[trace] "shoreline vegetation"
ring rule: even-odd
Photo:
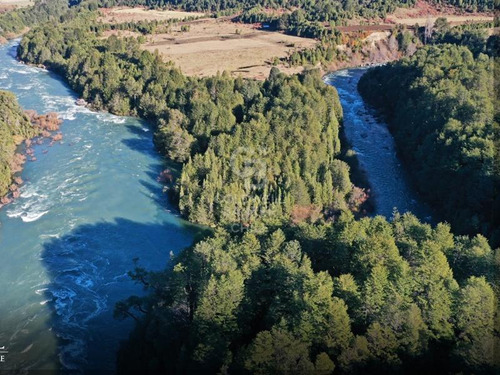
[[[500,149],[499,145],[500,131],[498,105],[500,101],[494,78],[494,70],[498,68],[498,36],[489,37],[473,30],[451,31],[450,26],[444,22],[439,25],[428,46],[419,50],[413,57],[367,71],[359,83],[359,90],[365,100],[384,113],[395,139],[399,154],[412,175],[415,184],[424,197],[452,226],[457,233],[467,234],[480,233],[488,237],[493,247],[500,246]]]
[[[186,77],[178,68],[164,62],[160,54],[141,50],[138,38],[101,37],[93,4],[85,1],[65,13],[63,23],[36,25],[21,39],[17,56],[26,63],[41,64],[62,76],[93,109],[143,117],[157,126],[153,141],[161,154],[182,166],[179,178],[168,185],[183,215],[192,222],[212,227],[212,233],[173,257],[164,271],[150,272],[139,265],[128,275],[149,292],[144,297],[132,296],[115,305],[116,319],[134,318],[136,326],[118,352],[118,373],[123,374],[143,373],[300,374],[474,373],[494,374],[498,369],[500,338],[497,325],[498,315],[499,250],[493,250],[484,235],[454,235],[449,224],[422,224],[414,215],[394,213],[393,217],[356,217],[367,197],[365,192],[352,184],[350,167],[341,159],[342,108],[335,89],[324,84],[319,69],[307,69],[302,74],[287,76],[274,67],[264,81],[231,77],[227,72],[206,78]],[[384,13],[397,3],[377,3],[365,12],[358,2],[347,9],[334,1],[314,2],[292,1],[301,10],[286,25],[287,30],[322,35],[316,21],[340,20],[352,13]],[[428,47],[418,50],[428,35],[403,31],[393,38],[394,46],[416,61]],[[211,0],[200,10],[196,2],[185,0],[177,4],[188,10],[217,11],[221,15],[239,8],[240,2]],[[446,43],[463,44],[460,55],[466,59],[474,43],[451,30]],[[299,56],[304,62],[329,56],[328,47]],[[472,0],[461,3],[464,8],[483,6]],[[143,4],[139,1],[119,1],[125,5]],[[328,11],[317,4],[331,5]]]
[[[0,13],[0,44],[4,44],[7,40],[15,38],[27,32],[31,26],[35,25],[42,22],[59,22],[62,15],[66,13],[69,8],[68,1],[62,0],[56,0],[46,1],[36,0],[32,6],[18,8],[4,13]]]
[[[263,83],[231,78],[226,74],[200,79],[183,77],[178,70],[162,63],[159,55],[140,50],[135,39],[120,39],[113,37],[103,40],[90,30],[88,17],[85,25],[78,22],[64,24],[65,30],[34,29],[23,38],[18,49],[19,57],[26,62],[43,65],[62,74],[73,88],[96,110],[105,109],[120,115],[138,115],[156,124],[155,143],[161,153],[174,161],[185,163],[181,176],[173,189],[183,215],[195,223],[213,226],[218,223],[231,224],[236,221],[248,226],[257,216],[269,214],[285,218],[292,214],[303,219],[322,216],[322,212],[330,211],[329,216],[347,207],[356,210],[367,198],[349,182],[347,165],[336,158],[340,150],[338,135],[342,112],[335,89],[325,86],[318,71],[310,71],[298,76],[285,76],[276,69],[271,72],[270,78]],[[69,57],[65,51],[69,44],[84,46],[89,50],[77,50]],[[287,149],[287,157],[267,158],[269,148],[277,153]],[[136,60],[140,61],[141,70],[150,74],[130,74]],[[221,163],[219,173],[213,166],[207,175],[205,164]],[[333,191],[333,186],[338,186],[335,199],[322,191]],[[259,140],[256,135],[270,131],[268,138]],[[220,173],[225,176],[223,185],[218,181]],[[300,155],[309,155],[306,161],[299,161]],[[97,52],[102,48],[109,52],[101,55]],[[79,40],[77,35],[85,35],[86,41]],[[248,159],[260,165],[247,165]],[[167,99],[166,103],[158,99],[162,95]],[[102,75],[102,66],[106,66],[106,74]],[[246,144],[246,150],[239,150]]]
[[[39,115],[35,111],[29,110],[24,111],[19,105],[14,95],[6,91],[0,91],[0,140],[1,144],[0,151],[0,208],[10,203],[20,195],[19,187],[24,183],[20,175],[26,160],[37,161],[32,145],[43,143],[44,138],[51,138],[50,147],[56,142],[61,141],[63,137],[61,132],[58,132],[63,121],[59,120],[56,113],[48,113],[44,115]]]

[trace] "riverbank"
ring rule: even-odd
[[[10,33],[4,36],[0,35],[0,46],[5,44],[12,40],[16,39],[21,37],[29,31],[30,29],[29,27],[25,27],[21,32],[17,33]]]
[[[36,114],[36,111],[30,110],[22,111],[13,97],[7,96],[2,99],[2,105],[0,105],[0,119],[5,120],[0,122],[0,127],[4,127],[4,132],[8,127],[11,121],[15,126],[11,129],[19,133],[13,135],[9,146],[9,140],[5,138],[9,135],[5,133],[3,138],[4,146],[3,165],[0,165],[4,172],[4,176],[0,176],[4,179],[3,184],[9,186],[6,192],[5,186],[0,193],[0,209],[5,206],[11,203],[21,195],[20,189],[24,181],[21,177],[24,165],[27,160],[34,162],[37,160],[33,147],[35,144],[42,145],[46,139],[51,139],[47,147],[51,147],[57,142],[61,142],[63,138],[62,132],[59,132],[62,121],[58,117],[56,113],[50,113],[43,115]],[[10,172],[10,182],[4,183],[7,177]],[[5,100],[11,101],[10,105],[6,106]],[[15,123],[12,117],[13,115],[18,118]],[[42,152],[47,153],[49,149],[46,149]],[[18,111],[14,113],[12,111]]]
[[[4,261],[0,262],[0,283],[2,287],[2,302],[0,306],[0,343],[10,349],[5,363],[0,364],[0,370],[11,374],[29,368],[55,373],[63,368],[102,372],[114,370],[119,342],[127,338],[133,322],[114,320],[113,310],[116,303],[133,295],[141,295],[145,292],[129,278],[127,273],[135,268],[133,259],[138,258],[138,265],[153,270],[163,270],[172,255],[190,245],[199,230],[172,213],[157,177],[164,168],[162,159],[154,149],[151,130],[139,119],[91,111],[75,104],[76,94],[54,74],[19,62],[15,59],[16,41],[0,47],[0,86],[15,94],[21,107],[34,109],[39,113],[56,112],[64,122],[64,143],[49,149],[50,140],[30,144],[38,161],[26,163],[21,174],[23,181],[19,198],[0,210],[0,247]]]
[[[359,156],[354,149],[354,147],[346,133],[344,120],[340,128],[339,136],[341,143],[341,153],[340,158],[349,165],[351,181],[356,186],[364,191],[367,196],[367,198],[360,208],[360,212],[357,214],[366,215],[372,215],[376,213],[376,200],[374,195],[371,190],[371,186],[367,172],[361,165],[359,160]],[[345,68],[333,70],[328,72],[322,71],[323,81],[328,84],[329,77],[338,74],[342,74],[342,70],[348,72],[349,69],[365,68],[382,65],[379,63],[373,63],[372,65],[364,66],[357,66],[350,68]]]
[[[364,45],[361,49],[357,50],[350,48],[346,45],[341,45],[336,48],[344,54],[344,60],[335,60],[322,67],[324,74],[328,74],[339,70],[374,66],[387,63],[398,60],[406,55],[400,48],[396,37],[392,31],[383,31],[381,32],[375,32],[371,33],[362,40]],[[410,30],[405,32],[413,33]]]
[[[372,209],[371,214],[382,215],[387,218],[391,218],[395,209],[401,213],[412,212],[422,221],[432,221],[432,212],[429,207],[422,203],[412,186],[407,174],[397,156],[394,141],[386,124],[371,107],[366,105],[357,89],[357,84],[368,68],[343,69],[324,76],[325,83],[336,87],[344,111],[342,131],[347,146],[343,156],[350,161],[352,171],[352,179],[369,191],[369,203]]]
[[[371,215],[376,212],[376,203],[375,198],[371,192],[371,185],[366,171],[362,168],[356,152],[353,148],[353,145],[349,143],[344,124],[341,125],[339,136],[342,145],[340,159],[347,163],[350,169],[350,177],[353,184],[357,187],[363,190],[363,191],[367,196],[367,198],[360,208],[359,212],[360,216]]]
[[[449,222],[455,233],[470,235],[480,233],[490,240],[492,246],[500,245],[500,218],[498,214],[500,185],[497,165],[499,152],[498,142],[499,128],[494,119],[498,117],[498,110],[494,105],[499,101],[495,89],[495,77],[494,72],[497,67],[497,51],[489,48],[491,40],[478,38],[468,43],[456,46],[448,43],[430,45],[418,51],[412,59],[372,70],[359,81],[359,88],[364,100],[383,114],[394,137],[400,158],[410,173],[411,178],[422,197],[434,207],[440,218]],[[443,96],[439,91],[447,84],[447,95]],[[447,103],[457,103],[451,107]],[[457,70],[460,74],[452,75]]]

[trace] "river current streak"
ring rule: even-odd
[[[24,65],[15,60],[17,41],[0,47],[0,89],[12,91],[25,109],[33,109],[40,113],[55,111],[63,118],[63,143],[50,147],[48,141],[35,147],[37,162],[27,162],[22,177],[26,182],[21,191],[21,197],[0,211],[0,285],[2,289],[2,301],[0,305],[0,346],[6,346],[9,352],[5,363],[0,364],[0,370],[37,369],[42,370],[74,369],[81,372],[98,369],[113,371],[119,342],[127,337],[133,322],[114,320],[112,313],[115,302],[142,291],[126,274],[134,267],[133,258],[139,258],[139,264],[149,269],[161,269],[167,264],[170,252],[178,252],[192,242],[193,234],[190,227],[167,209],[168,204],[156,179],[163,167],[163,162],[154,149],[149,126],[137,119],[93,112],[75,104],[76,96],[57,76],[44,70]],[[326,82],[337,87],[344,110],[344,124],[346,135],[369,179],[375,199],[377,213],[390,217],[395,206],[402,212],[411,210],[421,217],[425,215],[409,185],[396,155],[393,140],[387,128],[363,102],[355,86],[364,71],[355,69],[338,72],[326,78]]]
[[[357,85],[362,75],[366,72],[367,68],[357,68],[355,69],[341,70],[325,76],[325,82],[336,87],[343,109],[343,126],[346,137],[351,147],[356,153],[361,169],[366,173],[375,205],[375,214],[382,215],[389,219],[391,218],[395,209],[401,213],[411,212],[422,220],[431,221],[430,211],[420,200],[411,185],[409,177],[397,155],[394,140],[387,125],[376,112],[373,108],[366,105],[357,89]]]
[[[113,309],[116,302],[133,294],[142,293],[142,288],[131,281],[126,273],[134,268],[133,258],[139,258],[139,265],[155,271],[164,268],[170,258],[170,252],[178,252],[192,242],[192,231],[186,223],[170,212],[157,178],[163,167],[163,162],[154,148],[150,128],[138,119],[93,112],[75,104],[76,96],[56,75],[41,69],[22,64],[15,59],[17,41],[0,47],[0,89],[12,91],[25,109],[33,109],[40,113],[57,112],[64,121],[61,128],[64,136],[62,144],[49,145],[49,140],[35,147],[36,162],[26,162],[22,177],[25,182],[19,199],[0,210],[0,283],[2,298],[0,305],[0,345],[9,348],[5,363],[0,363],[0,370],[36,369],[41,370],[73,369],[80,371],[97,369],[113,371],[119,342],[128,337],[133,321],[118,321],[113,318]]]

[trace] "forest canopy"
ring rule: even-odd
[[[69,9],[69,5],[67,0],[52,0],[48,1],[36,0],[33,6],[18,9],[7,12],[0,15],[0,37],[9,37],[18,34],[26,28],[31,27],[39,23],[46,22],[53,19],[57,19]]]
[[[60,27],[40,27],[25,35],[19,47],[19,57],[25,61],[45,65],[63,74],[75,90],[96,109],[106,109],[120,115],[137,114],[155,123],[157,127],[155,142],[160,152],[177,162],[184,163],[178,182],[172,189],[184,216],[194,222],[213,226],[219,224],[249,224],[258,217],[268,217],[273,221],[290,218],[315,220],[324,215],[330,215],[345,209],[357,209],[362,200],[358,189],[354,189],[349,177],[349,166],[337,158],[340,152],[339,125],[342,119],[342,109],[335,89],[324,84],[318,72],[313,70],[297,76],[287,77],[274,68],[266,82],[235,79],[226,74],[200,79],[184,77],[178,69],[163,64],[159,55],[140,50],[136,39],[100,39],[92,29],[92,14],[83,19]]]
[[[479,49],[475,43],[476,56],[468,47],[448,44],[437,44],[421,49],[412,57],[385,66],[372,69],[360,79],[359,88],[365,99],[386,114],[399,151],[406,163],[419,189],[425,197],[453,227],[457,233],[482,233],[490,238],[496,247],[500,242],[500,137],[498,88],[494,78],[494,70],[498,63],[498,58],[479,52],[488,50],[484,42]]]
[[[59,25],[41,25],[32,29],[22,40],[17,53],[23,61],[46,66],[62,75],[94,109],[141,116],[154,124],[156,146],[180,171],[177,176],[165,175],[172,191],[182,214],[191,221],[214,227],[212,234],[176,255],[163,272],[149,272],[138,265],[129,275],[149,292],[144,297],[132,296],[116,305],[115,317],[135,319],[136,327],[119,352],[118,373],[165,373],[278,374],[495,373],[498,368],[499,333],[494,322],[497,316],[498,255],[483,235],[452,235],[449,224],[426,225],[410,214],[358,219],[354,216],[364,196],[350,181],[348,166],[339,159],[342,110],[336,90],[324,84],[317,70],[287,77],[275,68],[264,82],[232,78],[224,73],[208,78],[188,78],[156,54],[141,50],[137,39],[101,38],[94,13],[81,11],[78,17]],[[389,86],[381,92],[395,105],[413,89],[421,101],[431,98],[442,109],[429,113],[426,107],[412,114],[410,104],[401,115],[424,116],[425,127],[413,127],[407,141],[417,136],[443,134],[429,140],[458,148],[447,152],[448,160],[472,158],[469,179],[481,179],[480,194],[489,194],[493,148],[488,122],[494,111],[486,92],[491,87],[489,55],[472,53],[466,46],[431,46],[387,68],[397,79],[376,80],[383,67],[368,75],[378,98],[382,84],[399,85],[390,97]],[[466,126],[445,123],[458,110]],[[445,181],[454,178],[452,168]],[[425,151],[440,150],[436,145]]]
[[[276,229],[254,226],[237,235],[220,230],[213,236],[180,253],[165,272],[151,273],[139,267],[130,275],[151,293],[145,298],[133,297],[116,305],[115,314],[118,318],[134,317],[139,323],[120,351],[117,370],[124,374],[142,373],[319,374],[456,373],[494,373],[498,360],[499,337],[494,324],[497,302],[491,283],[495,282],[494,255],[485,237],[453,237],[447,224],[434,227],[419,222],[412,214],[396,215],[391,223],[380,217],[356,220],[346,212],[334,223],[301,225]]]

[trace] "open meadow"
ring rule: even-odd
[[[146,35],[146,40],[142,45],[143,49],[153,52],[157,50],[163,57],[165,61],[173,61],[186,75],[204,77],[227,71],[233,76],[242,76],[246,78],[265,79],[274,65],[286,73],[298,73],[303,67],[290,67],[280,63],[279,59],[289,56],[294,51],[313,47],[318,43],[315,39],[298,37],[260,29],[260,24],[246,24],[233,22],[230,16],[218,18],[212,18],[202,13],[167,10],[150,10],[143,8],[117,7],[119,8],[100,9],[102,22],[114,24],[128,22],[181,20],[169,27],[168,32]],[[455,25],[470,22],[478,22],[493,21],[493,16],[486,13],[470,13],[458,12],[455,8],[435,5],[419,0],[415,8],[398,8],[395,12],[384,19],[372,20],[363,19],[351,20],[347,26],[338,26],[339,31],[346,33],[363,31],[368,34],[375,33],[375,38],[385,37],[398,23],[410,27],[416,24],[423,25],[440,17],[446,17],[450,23]],[[136,32],[111,30],[104,33],[104,38],[111,35],[126,36],[140,36]],[[367,41],[373,42],[372,38]]]
[[[188,12],[173,10],[155,10],[139,7],[134,8],[126,7],[117,7],[115,8],[104,8],[100,10],[101,14],[100,18],[103,22],[110,23],[135,22],[142,21],[160,21],[174,19],[185,19],[191,17],[201,17],[206,15],[204,13],[194,12]]]
[[[228,71],[234,76],[240,75],[247,78],[266,79],[272,67],[274,58],[281,58],[291,54],[294,50],[313,47],[317,43],[314,39],[292,36],[277,32],[271,32],[260,30],[254,25],[235,23],[226,19],[203,18],[193,21],[182,22],[173,26],[169,33],[147,35],[143,48],[152,52],[156,50],[164,57],[165,61],[171,61],[181,68],[184,74],[191,76],[210,76],[219,72]],[[106,31],[104,35],[137,36],[140,34],[127,31]],[[278,65],[279,69],[289,73],[293,73],[303,70],[300,68],[292,68],[282,65]],[[157,17],[164,12],[156,11]],[[190,15],[197,15],[192,13],[186,13]],[[170,10],[165,13],[171,14]]]

